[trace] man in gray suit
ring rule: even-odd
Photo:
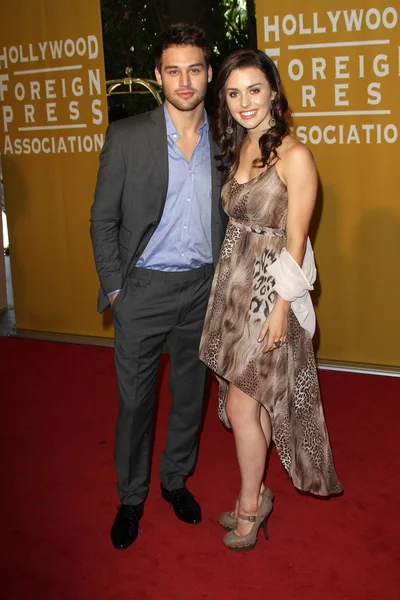
[[[109,126],[100,159],[100,166],[91,217],[91,233],[96,265],[101,284],[98,308],[101,313],[111,304],[115,331],[115,360],[120,401],[116,433],[115,456],[120,504],[111,532],[114,548],[125,549],[135,541],[149,485],[156,378],[159,360],[164,344],[170,356],[170,385],[172,405],[169,415],[166,448],[160,460],[161,495],[172,506],[177,517],[188,523],[200,523],[201,508],[186,486],[186,479],[194,470],[197,454],[206,375],[205,367],[198,358],[198,349],[215,264],[218,258],[227,220],[220,203],[221,179],[213,157],[219,152],[212,139],[204,106],[207,83],[211,80],[210,53],[202,30],[194,26],[176,25],[161,35],[156,50],[156,77],[163,87],[166,103],[149,113],[115,122]]]

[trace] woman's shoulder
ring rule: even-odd
[[[282,143],[278,150],[278,156],[282,163],[289,163],[298,162],[302,163],[311,161],[314,162],[313,156],[309,148],[292,135],[288,134],[282,141]]]

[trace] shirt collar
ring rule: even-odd
[[[178,132],[169,113],[166,103],[163,104],[165,118],[166,122],[166,126],[167,136],[171,138],[174,142],[178,141],[179,137],[180,137]],[[209,130],[209,126],[208,117],[206,112],[204,109],[204,122],[202,126],[198,130],[201,136],[204,133],[208,134]]]

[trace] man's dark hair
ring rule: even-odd
[[[172,25],[159,36],[154,46],[155,52],[155,60],[157,69],[161,70],[162,55],[164,51],[171,46],[194,46],[202,49],[203,51],[207,67],[209,66],[211,57],[211,50],[208,45],[206,38],[205,32],[202,28],[184,23],[180,23],[178,24]]]

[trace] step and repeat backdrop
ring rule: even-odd
[[[96,313],[97,276],[94,270],[89,234],[89,215],[98,164],[98,156],[102,146],[107,122],[107,101],[105,93],[104,61],[99,0],[59,2],[47,0],[16,0],[0,4],[0,144],[10,242],[10,253],[17,329],[69,334],[104,335],[103,321]]]
[[[277,64],[293,111],[293,133],[310,148],[315,157],[321,180],[321,193],[316,213],[314,242],[319,276],[319,287],[316,294],[320,341],[319,358],[400,366],[400,321],[398,314],[400,303],[400,281],[397,255],[400,236],[399,168],[400,44],[399,4],[368,0],[348,2],[333,0],[311,0],[302,4],[294,0],[287,0],[279,5],[265,0],[257,0],[258,44]]]
[[[295,0],[278,5],[267,0],[257,0],[258,46],[277,62],[293,112],[293,133],[314,152],[321,179],[321,192],[312,228],[320,280],[316,295],[319,330],[319,358],[382,365],[400,366],[399,327],[400,285],[398,273],[398,242],[400,238],[400,204],[398,198],[400,63],[399,7],[394,3],[355,1],[352,5],[335,0],[310,0],[302,6]],[[100,153],[107,124],[107,107],[99,0],[61,2],[16,0],[0,7],[0,144],[9,228],[17,328],[42,332],[107,337],[113,336],[110,320],[96,314],[97,281],[89,237],[89,216]]]

